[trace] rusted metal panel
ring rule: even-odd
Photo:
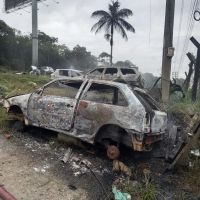
[[[166,113],[162,112],[151,102],[146,102],[147,106],[140,100],[134,92],[133,87],[123,83],[100,80],[90,80],[84,79],[81,84],[82,84],[78,90],[75,98],[64,97],[51,95],[42,95],[43,90],[58,79],[47,84],[35,93],[14,97],[4,101],[4,105],[8,110],[11,105],[16,105],[20,107],[25,116],[27,123],[64,133],[73,136],[93,144],[96,135],[103,125],[115,125],[124,129],[127,133],[126,140],[130,140],[130,142],[120,141],[131,145],[132,141],[134,150],[144,150],[149,145],[162,137],[157,137],[157,135],[162,135],[165,131],[167,123],[166,122],[167,118]],[[107,86],[111,86],[119,90],[127,103],[127,105],[119,105],[111,104],[88,100],[84,98],[92,84],[99,84]],[[81,79],[70,78],[72,79],[59,79],[59,80],[72,81],[76,81]],[[139,146],[135,141],[131,140],[132,135],[139,140]],[[118,94],[114,94],[113,98],[118,98]],[[137,90],[145,94],[145,91],[138,89]],[[113,133],[113,137],[117,134]]]

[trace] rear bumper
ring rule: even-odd
[[[145,151],[151,151],[152,149],[152,145],[157,142],[163,140],[164,136],[164,132],[152,133],[134,133],[132,130],[130,131],[131,130],[127,131],[129,134],[129,139],[132,141],[129,144],[130,147],[133,148],[134,151],[144,152]]]

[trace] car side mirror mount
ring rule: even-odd
[[[38,88],[35,93],[39,95],[42,93],[43,89],[44,88]]]

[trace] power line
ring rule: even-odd
[[[189,13],[188,17],[187,26],[186,34],[185,38],[182,52],[179,64],[178,71],[179,72],[182,65],[184,61],[185,55],[188,48],[189,40],[191,36],[194,26],[194,23],[193,14],[195,10],[198,6],[199,4],[199,0],[194,0],[194,2],[191,1]]]
[[[181,11],[180,17],[178,29],[178,36],[176,44],[176,50],[175,57],[174,68],[174,72],[176,68],[176,66],[177,58],[179,50],[180,40],[180,36],[182,24],[183,15],[184,5],[184,0],[182,0],[181,3],[181,9],[180,13]]]

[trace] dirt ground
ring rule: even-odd
[[[0,133],[0,185],[2,185],[19,200],[76,200],[74,199],[87,200],[94,199],[98,200],[110,199],[112,182],[120,175],[112,172],[112,162],[105,157],[104,153],[100,152],[94,153],[94,149],[89,148],[85,149],[77,147],[72,147],[72,152],[70,162],[64,163],[62,159],[69,147],[66,144],[58,143],[56,135],[50,132],[35,128],[29,128],[25,133],[15,133],[8,139],[5,134],[6,132]],[[155,183],[159,188],[159,192],[162,193],[159,199],[179,199],[180,194],[184,192],[186,199],[199,199],[192,196],[188,188],[181,187],[181,180],[178,174],[170,173],[164,173],[165,164],[162,159],[157,158],[151,159],[148,154],[139,158],[135,155],[125,152],[123,155],[122,159],[133,171],[138,173],[139,169],[148,165],[151,171]]]
[[[12,139],[7,140],[3,135],[0,135],[0,184],[3,184],[6,189],[11,193],[18,199],[23,200],[40,200],[38,199],[54,200],[52,199],[58,200],[67,199],[72,200],[79,199],[84,200],[88,198],[85,191],[81,189],[75,191],[69,190],[66,183],[60,179],[55,176],[51,171],[51,166],[46,158],[42,160],[35,155],[28,149],[28,145],[23,146],[22,144],[18,143]]]

